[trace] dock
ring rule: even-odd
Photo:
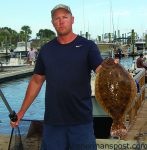
[[[34,74],[33,73],[34,67],[34,65],[27,65],[29,66],[14,67],[3,68],[0,72],[0,83],[1,83],[12,80],[24,77],[30,75]]]

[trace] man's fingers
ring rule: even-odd
[[[19,123],[18,121],[14,122],[11,121],[10,124],[12,128],[18,127]]]

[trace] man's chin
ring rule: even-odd
[[[68,34],[66,31],[66,33],[64,32],[58,32],[59,37],[60,36],[64,36]]]

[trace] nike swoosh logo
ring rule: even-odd
[[[81,45],[77,45],[74,47],[78,47],[76,48],[83,46]]]

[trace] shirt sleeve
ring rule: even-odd
[[[40,50],[40,51],[37,58],[36,64],[34,70],[34,74],[45,75],[45,69],[42,57],[42,50]]]
[[[89,50],[88,58],[91,70],[95,71],[98,66],[102,63],[103,59],[100,53],[98,46],[92,41],[91,40],[91,44]]]

